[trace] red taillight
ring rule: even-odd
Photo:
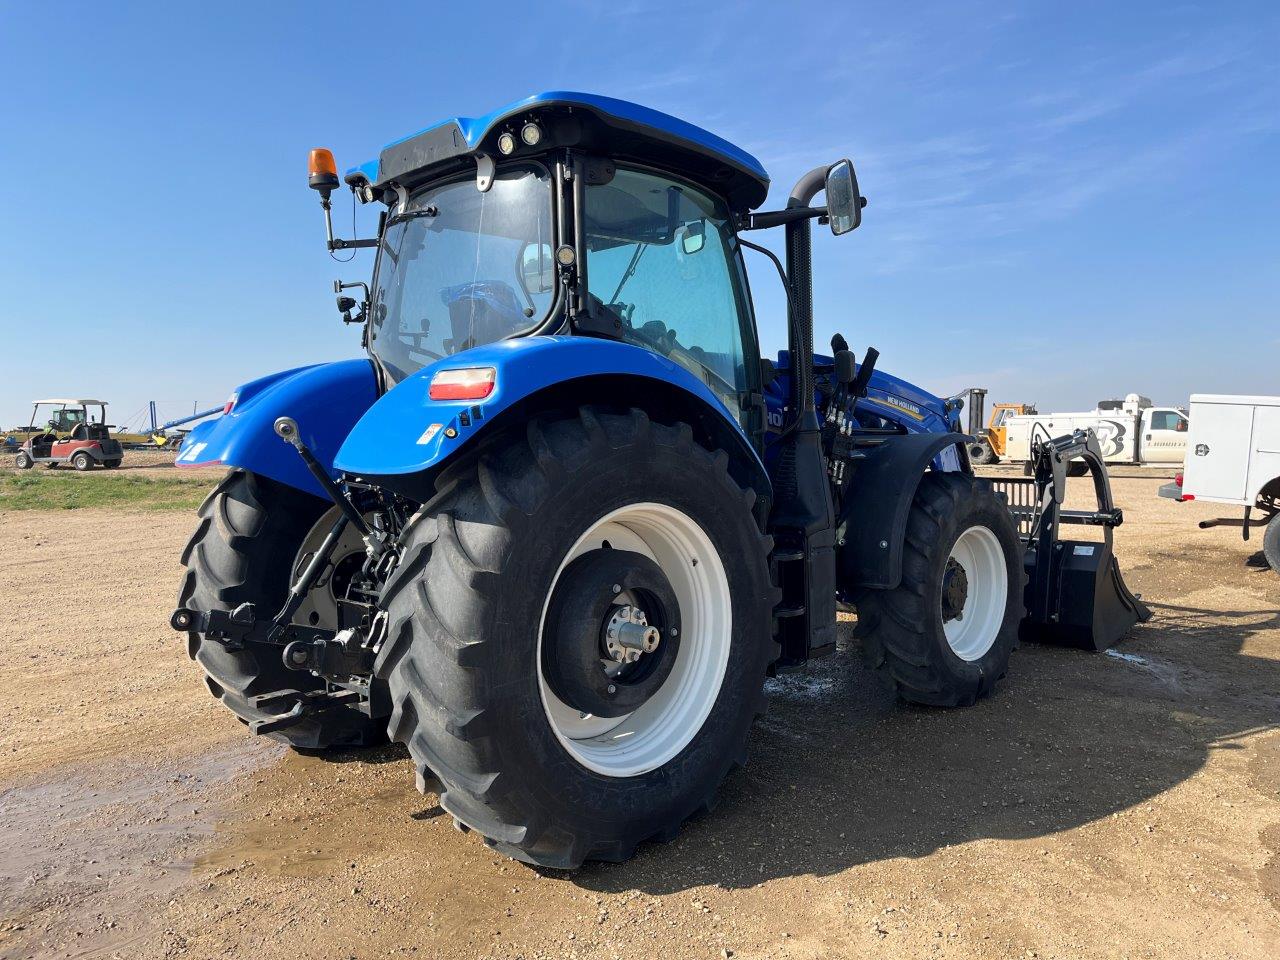
[[[1183,494],[1181,498],[1184,502],[1187,501],[1191,501],[1195,500],[1195,496],[1188,494]]]
[[[1184,483],[1184,476],[1181,472],[1175,475],[1175,483],[1179,488],[1183,487]]]
[[[491,367],[479,367],[441,370],[434,374],[429,387],[429,397],[433,400],[478,400],[486,398],[493,392],[496,382],[496,369]]]
[[[238,400],[238,393],[233,393],[227,400],[222,411],[223,416],[230,413]]]

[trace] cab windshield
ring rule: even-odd
[[[501,170],[486,193],[477,189],[475,177],[427,187],[412,196],[405,211],[390,218],[380,246],[372,296],[369,347],[393,384],[428,364],[470,348],[527,332],[542,323],[551,308],[554,277],[552,258],[551,194],[549,174],[540,167],[522,166]]]

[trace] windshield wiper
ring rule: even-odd
[[[388,218],[387,224],[388,226],[398,222],[421,218],[433,218],[439,215],[439,209],[433,205],[429,205],[420,209],[396,214]]]
[[[641,242],[637,248],[621,278],[619,283],[611,298],[611,303],[616,303],[617,299],[623,288],[630,278],[634,275],[643,254],[649,245],[647,242]]]

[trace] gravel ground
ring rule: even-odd
[[[437,958],[646,957],[1275,957],[1280,927],[1280,582],[1234,528],[1196,529],[1215,507],[1157,500],[1157,480],[1146,474],[1113,483],[1127,520],[1116,536],[1126,577],[1157,614],[1108,656],[1024,645],[994,698],[968,710],[941,712],[900,706],[862,669],[853,640],[804,673],[770,682],[772,709],[754,731],[750,766],[728,780],[717,811],[623,865],[594,865],[570,875],[536,871],[494,855],[413,790],[410,763],[395,747],[322,759],[254,739],[208,696],[179,639],[166,626],[190,515],[99,511],[0,513],[0,817],[0,953],[5,957],[379,957],[406,954]]]

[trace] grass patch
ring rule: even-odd
[[[147,510],[195,510],[218,480],[207,477],[185,476],[175,469],[162,477],[146,477],[102,471],[78,474],[41,470],[0,475],[0,510],[50,510],[98,507],[128,507]]]

